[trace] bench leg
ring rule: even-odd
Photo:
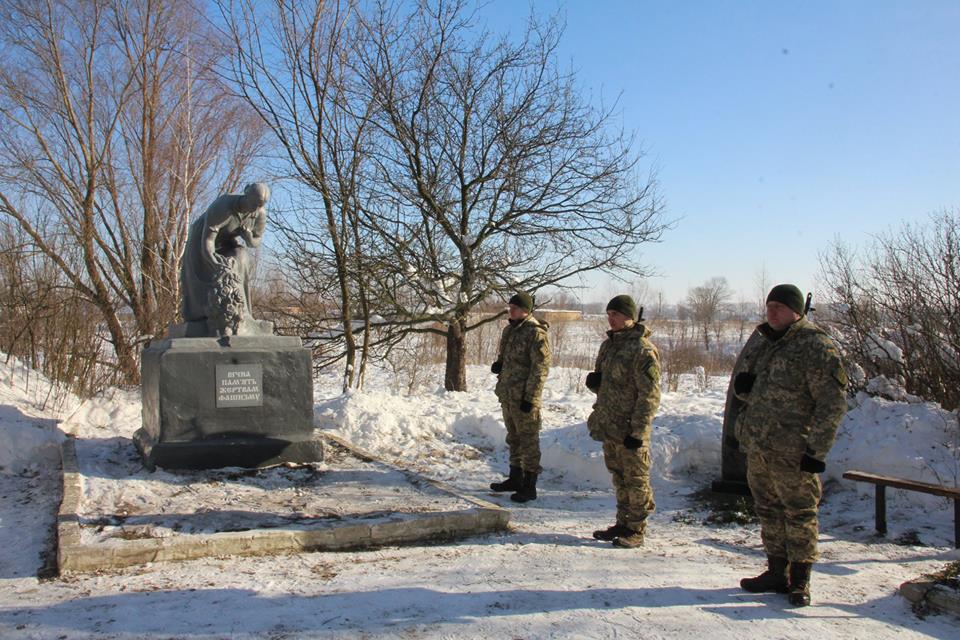
[[[954,499],[955,532],[955,548],[960,548],[960,499]]]
[[[885,486],[878,483],[875,487],[875,527],[878,534],[882,536],[887,534],[886,519],[886,513]]]

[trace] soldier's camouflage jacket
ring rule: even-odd
[[[660,358],[657,349],[649,339],[651,332],[643,323],[636,323],[633,327],[616,332],[608,331],[608,337],[601,345],[594,370],[601,373],[601,381],[597,392],[597,400],[588,419],[589,434],[596,440],[612,440],[620,443],[629,434],[649,445],[652,421],[660,404]]]
[[[499,345],[498,359],[503,365],[494,391],[501,403],[519,404],[524,399],[536,407],[540,407],[540,399],[550,366],[551,356],[547,331],[549,324],[530,315],[515,324],[510,323],[503,330]]]
[[[804,317],[789,327],[785,334],[776,341],[769,339],[772,331],[766,322],[757,328],[750,350],[742,354],[735,376],[743,370],[757,374],[751,391],[735,396],[745,404],[740,408],[736,423],[736,433],[741,450],[748,453],[770,451],[797,455],[798,460],[806,450],[818,460],[824,460],[835,439],[837,429],[847,409],[845,393],[847,379],[835,344],[824,331]]]

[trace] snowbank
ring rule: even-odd
[[[62,437],[55,429],[55,421],[39,420],[20,415],[12,415],[7,406],[2,406],[0,410],[0,419],[3,423],[2,437],[0,435],[0,474],[19,474],[29,471],[35,471],[42,467],[55,467],[59,465],[59,442]]]
[[[63,436],[57,429],[57,417],[74,406],[77,401],[72,395],[57,389],[42,375],[29,369],[17,359],[5,357],[0,367],[0,474],[18,474],[28,471],[34,471],[42,467],[55,467],[59,465],[59,443]]]
[[[470,391],[461,393],[440,391],[414,396],[403,396],[376,390],[351,392],[318,402],[316,412],[318,427],[331,430],[364,448],[392,459],[413,461],[416,468],[432,467],[436,476],[445,477],[452,472],[448,458],[484,458],[498,473],[506,468],[508,455],[500,407],[492,391],[492,382],[477,368],[471,368],[476,379]],[[604,466],[601,446],[589,437],[585,420],[591,411],[594,395],[586,390],[570,390],[568,378],[581,379],[585,372],[576,371],[573,376],[551,375],[544,393],[543,412],[544,429],[541,435],[542,466],[553,484],[559,483],[572,489],[609,488],[609,474]],[[723,394],[718,391],[692,392],[665,394],[662,411],[655,420],[652,449],[655,474],[665,479],[675,479],[679,476],[719,473],[720,445]]]
[[[826,478],[839,481],[844,471],[852,469],[956,487],[960,485],[960,433],[956,412],[947,412],[936,404],[917,400],[910,402],[898,402],[871,396],[861,392],[851,402],[851,406],[840,427],[836,443],[828,456]],[[906,501],[931,507],[945,505],[945,499],[923,494],[895,491],[894,500]],[[861,494],[873,494],[873,486],[861,483],[858,487]]]

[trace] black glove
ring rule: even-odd
[[[740,447],[739,441],[736,437],[732,436],[727,436],[724,440],[725,445],[730,449],[735,451],[739,451]]]
[[[585,386],[589,389],[595,392],[600,388],[601,381],[602,377],[602,373],[598,371],[590,371],[586,376],[585,382]]]
[[[491,364],[490,370],[494,374],[500,374],[502,367],[502,361],[498,360]]]
[[[624,439],[623,442],[624,447],[630,450],[635,450],[641,448],[643,444],[642,440],[636,439],[632,435],[627,434]]]
[[[519,407],[522,412],[526,413],[530,413],[533,409],[533,404],[526,400],[522,400]]]
[[[800,470],[810,473],[823,473],[826,468],[825,462],[813,457],[807,453],[804,453],[800,463]]]
[[[734,391],[738,394],[745,394],[750,392],[756,379],[756,374],[748,372],[742,372],[737,374],[734,380]]]

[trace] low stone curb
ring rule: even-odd
[[[934,609],[947,612],[960,616],[960,592],[936,583],[925,577],[921,577],[901,584],[898,592],[906,599],[915,605],[928,605]]]
[[[411,514],[400,514],[370,523],[319,524],[296,530],[259,529],[237,532],[222,532],[203,535],[191,534],[162,538],[124,540],[107,545],[82,543],[80,522],[82,487],[74,437],[68,437],[61,443],[63,495],[57,519],[58,539],[58,568],[61,573],[88,572],[154,562],[179,561],[211,556],[288,554],[311,551],[338,551],[452,539],[505,529],[509,521],[509,511],[489,502],[459,493],[446,484],[419,476],[411,471],[388,463],[338,437],[323,433],[322,437],[335,446],[342,447],[359,459],[398,471],[416,484],[427,484],[472,505],[468,509]]]

